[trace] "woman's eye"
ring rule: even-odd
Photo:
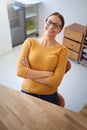
[[[57,29],[59,26],[60,25],[54,24],[54,25]]]
[[[47,22],[50,24],[52,24],[52,22],[50,21]]]

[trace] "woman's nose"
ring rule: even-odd
[[[48,27],[53,28],[54,28],[54,25],[52,24]]]

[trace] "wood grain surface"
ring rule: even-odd
[[[77,113],[53,104],[42,100],[28,95],[18,91],[2,85],[0,85],[0,130],[87,130],[87,104],[83,107],[81,111]]]

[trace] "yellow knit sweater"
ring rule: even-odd
[[[63,78],[65,72],[67,60],[68,54],[68,50],[62,45],[60,45],[52,47],[47,47],[39,44],[36,39],[31,38],[27,38],[29,39],[26,39],[23,45],[18,62],[17,67],[17,75],[23,78],[24,78],[23,82],[21,87],[24,91],[33,93],[38,94],[51,94],[56,92],[57,90],[57,88],[60,84]],[[21,59],[23,56],[28,58],[29,62],[31,68],[35,70],[51,71],[54,72],[54,75],[50,77],[49,78],[49,85],[42,84],[31,79],[26,79],[26,75],[29,68],[22,65],[21,63]]]

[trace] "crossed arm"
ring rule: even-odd
[[[27,74],[26,73],[26,78],[30,79],[34,79],[33,80],[46,85],[49,85],[49,79],[48,81],[49,77],[50,77],[54,76],[54,72],[48,71],[41,71],[35,70],[30,68],[29,63],[27,59],[27,57],[22,57],[21,61],[22,65],[28,68],[29,68]],[[69,60],[67,60],[67,63],[65,73],[66,73],[70,70],[71,66],[71,64]]]
[[[36,81],[44,84],[49,85],[48,78],[53,75],[53,72],[49,71],[41,71],[35,70],[30,68],[29,64],[29,63],[26,57],[23,57],[21,60],[21,62],[24,66],[29,67],[29,69],[27,73],[26,78],[32,79]]]

